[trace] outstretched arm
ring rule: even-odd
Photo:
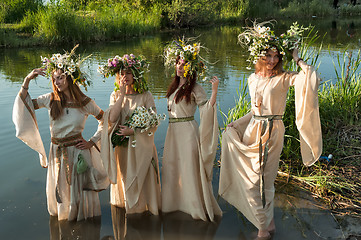
[[[212,93],[209,101],[212,107],[213,106],[216,102],[217,93],[218,89],[219,80],[217,76],[214,76],[210,81],[212,85]]]
[[[304,72],[306,69],[307,65],[302,58],[300,58],[298,54],[298,50],[299,49],[295,48],[292,53],[293,59],[301,68]]]
[[[45,76],[45,74],[44,69],[39,68],[37,69],[33,69],[25,78],[23,82],[22,87],[20,91],[20,95],[25,96],[26,96],[27,92],[28,92],[29,86],[30,81],[38,76],[38,75]]]

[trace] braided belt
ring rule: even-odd
[[[58,145],[56,151],[56,162],[59,173],[60,171],[61,161],[61,157],[63,157],[63,163],[65,164],[66,178],[68,184],[70,185],[71,183],[71,177],[72,173],[73,163],[69,163],[68,156],[67,147],[76,145],[79,141],[79,140],[83,139],[81,133],[79,133],[72,136],[67,137],[63,138],[57,138],[51,137],[51,142],[56,145]],[[58,173],[58,179],[59,177],[60,173],[59,175]]]
[[[174,118],[169,118],[169,123],[185,122],[194,120],[194,116],[192,116],[190,117]]]
[[[273,121],[276,120],[282,120],[283,115],[265,115],[261,116],[253,115],[254,120],[259,120],[263,122],[262,125],[262,129],[260,135],[259,148],[259,152],[260,174],[260,191],[263,208],[265,208],[266,201],[265,197],[264,176],[264,170],[266,166],[268,156],[269,146],[269,140],[270,140],[273,127]],[[265,132],[268,126],[269,130],[269,136],[265,144],[264,154],[263,156],[262,140],[262,136]]]

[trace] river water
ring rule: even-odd
[[[47,56],[57,52],[64,53],[63,49],[69,50],[73,47],[69,46],[45,48],[41,47],[12,49],[0,49],[0,107],[4,110],[0,117],[1,126],[0,135],[0,239],[121,239],[125,236],[129,239],[248,239],[256,230],[239,212],[219,198],[219,202],[224,214],[223,218],[216,224],[194,221],[184,214],[176,213],[161,218],[153,216],[131,216],[125,219],[124,214],[120,209],[112,209],[109,204],[109,189],[100,193],[102,208],[102,217],[93,221],[85,221],[78,223],[59,223],[56,219],[49,217],[46,206],[45,186],[46,182],[46,170],[41,168],[37,154],[15,137],[15,129],[11,118],[14,99],[20,88],[23,78],[34,68],[40,66],[40,56]],[[150,72],[146,75],[159,113],[167,113],[165,93],[171,78],[170,74],[166,73],[163,65],[162,50],[166,42],[177,36],[193,37],[198,36],[200,42],[210,50],[202,56],[212,63],[209,67],[210,75],[217,75],[220,79],[217,101],[221,111],[226,112],[234,105],[241,80],[250,74],[245,61],[248,55],[237,43],[237,35],[241,32],[241,27],[221,26],[216,27],[175,32],[164,32],[148,36],[128,39],[124,41],[92,44],[82,44],[77,51],[85,56],[92,54],[84,65],[88,66],[85,70],[89,75],[93,83],[86,93],[89,97],[93,98],[100,107],[105,110],[109,102],[109,96],[113,88],[113,78],[103,79],[96,71],[98,65],[106,62],[107,58],[128,53],[143,54],[150,62]],[[319,61],[319,72],[323,80],[335,81],[335,74],[333,64],[336,60],[335,55],[347,47],[351,52],[360,49],[360,37],[361,23],[358,19],[352,20],[330,19],[324,20],[312,19],[301,21],[303,25],[314,24],[321,35],[328,32],[324,39],[325,50],[322,51]],[[299,221],[284,210],[281,199],[276,207],[276,223],[279,230],[274,239],[284,239],[285,234],[291,232],[294,239],[302,239],[305,235],[304,231],[299,229]],[[47,151],[50,144],[49,122],[46,110],[38,110],[37,115],[39,129]],[[38,77],[36,81],[31,81],[29,93],[33,97],[51,91],[49,79]],[[167,120],[160,125],[155,135],[155,143],[161,160],[167,126]],[[87,122],[83,136],[87,139],[93,135],[98,122],[91,116]],[[217,193],[218,185],[218,168],[214,170],[214,192]],[[211,85],[205,81],[202,85],[210,97]],[[283,27],[292,23],[280,21],[278,26]],[[220,111],[217,117],[221,127],[223,120]],[[302,204],[302,208],[311,209],[306,207]],[[279,33],[285,29],[278,29]]]

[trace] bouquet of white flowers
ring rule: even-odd
[[[143,133],[149,130],[150,128],[158,126],[163,119],[164,121],[166,117],[165,114],[157,114],[152,107],[148,109],[144,106],[140,106],[135,109],[130,117],[125,123],[124,125],[134,130],[137,128],[141,129],[140,130],[142,134]],[[129,139],[129,136],[126,136],[118,135],[118,130],[115,130],[111,138],[113,146],[113,147],[117,146],[126,145]],[[135,138],[132,142],[132,147],[136,147],[136,140]],[[149,131],[147,136],[152,136],[153,132]]]

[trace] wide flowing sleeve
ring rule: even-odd
[[[213,194],[212,182],[214,161],[218,144],[218,129],[217,110],[216,103],[212,106],[207,98],[206,94],[204,90],[200,85],[196,85],[193,92],[195,99],[195,101],[199,108],[200,115],[199,138],[199,156],[200,172],[200,176],[206,211],[211,221],[214,221],[214,215],[222,216],[222,212]]]
[[[36,99],[32,100],[29,94],[23,96],[19,93],[16,97],[14,102],[12,118],[15,125],[16,131],[16,137],[23,141],[27,145],[31,148],[39,153],[40,163],[42,167],[46,168],[48,165],[46,154],[42,140],[40,134],[35,113],[35,109],[49,106],[50,100],[50,94],[43,95]]]
[[[311,166],[318,160],[322,152],[322,136],[319,112],[318,97],[318,88],[320,79],[313,66],[307,66],[305,70],[296,75],[294,80],[295,96],[296,122],[300,137],[301,151],[303,162],[306,166]]]
[[[219,132],[218,127],[217,112],[217,108],[216,104],[211,105],[204,90],[200,85],[196,85],[194,89],[194,93],[195,101],[199,108],[200,116],[199,137],[200,135],[200,152],[206,172],[207,177],[208,181],[212,180],[212,171],[218,143],[218,136]]]
[[[101,157],[103,161],[104,167],[112,184],[118,183],[117,182],[117,168],[116,161],[112,144],[111,139],[112,134],[116,127],[116,124],[109,121],[109,118],[110,112],[115,102],[115,92],[111,93],[109,108],[104,112],[103,117],[103,127],[101,133]]]

